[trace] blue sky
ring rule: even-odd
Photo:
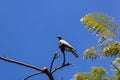
[[[81,18],[88,13],[95,12],[102,12],[107,14],[115,19],[116,23],[120,24],[120,15],[119,17],[120,11],[120,4],[119,6],[120,1],[118,0],[109,0],[111,1],[105,0],[104,1],[98,0],[93,1],[87,0],[0,0],[0,56],[6,56],[10,58],[30,64],[43,68],[46,65],[49,69],[50,62],[55,52],[58,51],[61,55],[61,53],[58,47],[58,41],[56,37],[58,35],[62,35],[63,38],[76,48],[77,51],[80,57],[77,59],[71,54],[70,53],[66,53],[68,62],[73,62],[74,66],[67,67],[62,70],[59,71],[54,74],[55,80],[59,80],[62,78],[65,80],[69,80],[73,77],[75,73],[80,72],[85,72],[90,71],[91,67],[94,66],[102,66],[106,68],[110,72],[109,76],[113,75],[112,71],[110,69],[110,62],[115,59],[107,58],[106,58],[99,60],[92,61],[90,60],[83,60],[83,52],[85,49],[97,44],[98,37],[97,37],[86,29],[82,23],[80,22],[80,18]],[[36,72],[36,71],[25,67],[14,64],[9,63],[2,61],[0,61],[0,76],[1,80],[21,80],[31,74]],[[28,79],[31,80],[47,80],[47,77],[44,75],[38,75]],[[55,66],[61,64],[61,58],[56,61]]]

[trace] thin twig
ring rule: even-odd
[[[26,80],[27,80],[27,79],[37,75],[40,74],[44,73],[42,72],[38,72],[33,74],[32,74],[25,78],[23,79]]]
[[[56,60],[59,56],[58,52],[55,53],[50,65],[50,70],[49,70],[51,73],[53,66],[53,62],[54,64],[55,58]]]
[[[14,60],[4,57],[0,56],[0,59],[5,61],[13,63],[24,66],[30,68],[34,69],[38,71],[43,71],[43,70],[35,66],[31,65],[18,61]]]
[[[111,61],[112,66],[120,73],[119,67],[118,69]]]
[[[53,69],[52,72],[52,74],[58,70],[64,68],[62,67],[66,67],[72,65],[71,63],[67,63],[67,64],[62,65]]]

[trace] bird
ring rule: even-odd
[[[57,36],[59,43],[59,47],[62,53],[65,55],[65,51],[70,52],[77,58],[79,57],[79,56],[76,51],[67,41],[63,40],[61,36],[59,35]]]

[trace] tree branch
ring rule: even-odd
[[[26,80],[27,80],[27,79],[37,75],[40,74],[42,74],[42,72],[39,72],[32,74],[29,76],[23,79]]]
[[[24,66],[30,68],[34,69],[41,72],[41,73],[45,73],[49,78],[49,80],[54,80],[53,76],[48,70],[45,66],[43,69],[43,70],[39,68],[37,68],[37,67],[32,65],[26,64],[25,63],[14,60],[4,57],[0,56],[0,59],[5,61],[13,63]]]
[[[64,63],[66,62],[65,58],[66,60],[65,54],[63,54],[63,61],[62,65],[57,67],[53,69],[53,65],[55,60],[56,59],[60,56],[59,55],[58,53],[55,53],[50,65],[50,69],[48,71],[47,67],[43,67],[43,69],[41,69],[35,66],[31,65],[18,61],[4,57],[0,56],[0,59],[4,61],[5,61],[16,64],[27,67],[33,69],[38,70],[36,71],[40,71],[38,72],[33,74],[25,78],[24,80],[27,80],[29,78],[42,73],[46,74],[48,76],[49,80],[54,80],[53,73],[56,72],[56,71],[61,69],[70,65],[73,65],[70,63]]]
[[[67,63],[67,64],[62,65],[53,69],[51,72],[52,73],[56,72],[58,70],[64,68],[62,67],[66,67],[72,65],[71,63]]]
[[[118,69],[111,61],[112,66],[120,73],[119,67]]]
[[[53,64],[56,58],[57,59],[59,56],[60,55],[56,52],[54,55],[54,56],[51,62],[50,69],[50,73],[52,71],[53,65]]]
[[[0,59],[5,61],[13,63],[24,66],[30,68],[34,69],[38,71],[43,71],[43,70],[35,66],[31,65],[18,61],[14,60],[4,57],[0,56]]]
[[[44,73],[48,76],[49,80],[54,80],[54,78],[52,74],[52,73],[49,72],[47,68],[48,67],[44,67],[42,72],[38,72],[31,75],[25,78],[24,80],[27,80],[29,78],[39,74]]]
[[[54,80],[52,73],[48,71],[47,67],[45,67],[44,66],[43,71],[49,78],[49,80]]]

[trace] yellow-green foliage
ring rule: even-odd
[[[115,69],[115,71],[116,77],[120,78],[120,58],[116,58],[115,61],[114,60],[112,64],[115,66],[116,71]]]
[[[113,62],[115,63],[119,63],[120,65],[120,58],[115,58],[117,59]]]
[[[115,29],[117,29],[118,25],[114,24],[114,20],[115,19],[111,18],[105,14],[99,13],[90,13],[92,14],[88,14],[85,16],[80,20],[88,29],[89,30],[96,33],[96,35],[98,35],[104,38],[105,39],[109,38],[112,39],[115,37]]]
[[[106,46],[106,41],[111,41],[115,36],[119,37],[116,33],[117,29],[118,30],[119,27],[120,26],[114,23],[114,19],[110,17],[105,14],[101,13],[92,13],[88,14],[81,19],[80,21],[84,24],[86,28],[89,28],[87,29],[93,32],[97,34],[95,35],[99,35],[100,37],[100,46],[98,43],[97,47],[98,46],[100,47],[94,48],[96,47],[87,48],[89,49],[85,50],[84,54],[84,58],[87,59],[92,59],[92,60],[97,58],[99,52],[102,52],[102,55],[105,56],[109,57],[110,56],[115,56],[120,53],[120,49],[118,48],[120,48],[119,44],[120,44],[119,42],[115,42],[111,44],[107,43],[110,45]],[[100,48],[101,46],[101,50]]]
[[[92,67],[91,71],[90,72],[80,73],[75,74],[75,80],[112,80],[112,78],[105,77],[105,76],[107,73],[107,71],[102,67]],[[113,80],[114,80],[114,79],[113,78]]]
[[[87,76],[83,74],[77,73],[75,76],[75,80],[90,80]]]
[[[115,72],[117,78],[120,78],[120,72],[118,71]]]
[[[100,78],[104,75],[107,74],[106,70],[102,67],[93,67],[92,69],[92,73],[95,78],[98,79],[96,78]]]
[[[93,47],[90,47],[92,48],[87,48],[89,49],[85,50],[84,54],[84,58],[86,59],[90,59],[89,58],[93,60],[96,59],[97,55],[98,55],[98,51]]]
[[[102,52],[102,55],[107,57],[111,56],[115,56],[119,54],[120,54],[120,42],[116,42],[118,41],[114,42],[105,47]]]

